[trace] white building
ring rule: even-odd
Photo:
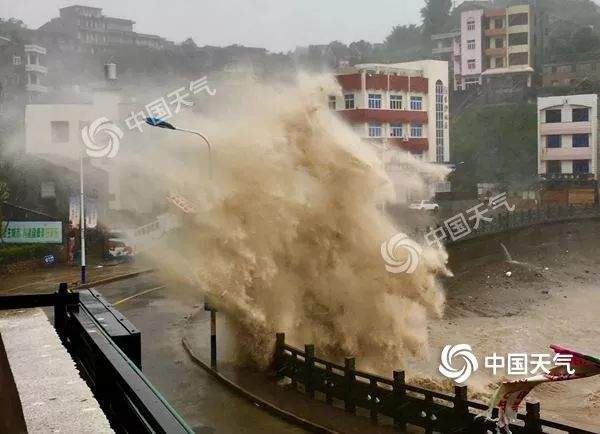
[[[100,89],[93,93],[91,101],[71,104],[28,104],[25,108],[25,152],[46,159],[55,163],[61,159],[68,160],[78,160],[83,149],[82,130],[84,126],[88,126],[98,118],[104,117],[111,121],[124,119],[128,116],[129,104],[122,103],[118,90]],[[95,158],[90,160],[95,167],[105,170],[108,174],[109,192],[109,209],[118,211],[124,209],[145,212],[150,211],[151,204],[141,201],[132,200],[129,194],[125,200],[123,193],[129,181],[122,174],[115,160],[104,158]],[[106,145],[109,137],[104,134],[98,134],[93,138],[102,145]],[[119,145],[126,148],[131,136],[125,136]]]
[[[392,149],[400,149],[410,152],[431,162],[444,163],[450,160],[449,129],[448,81],[448,63],[444,61],[432,60],[419,61],[391,64],[361,64],[341,70],[337,73],[337,79],[342,88],[343,96],[330,96],[330,107],[339,112],[341,116],[353,124],[360,136]]]
[[[361,64],[339,70],[336,76],[342,88],[342,95],[330,95],[329,106],[350,122],[361,137],[374,144],[378,148],[392,180],[396,180],[395,173],[401,170],[396,163],[394,157],[400,152],[409,152],[418,157],[430,162],[442,164],[450,162],[448,82],[448,62],[437,60],[420,61],[389,64]],[[406,202],[406,186],[396,185],[396,201]],[[449,183],[443,183],[437,186],[437,191],[449,191]]]
[[[577,175],[598,180],[598,98],[596,94],[587,94],[583,95],[573,95],[538,98],[538,174],[547,178],[561,178]]]

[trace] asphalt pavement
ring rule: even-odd
[[[181,344],[184,325],[191,314],[204,306],[201,296],[186,288],[174,288],[161,281],[153,274],[146,274],[135,278],[123,280],[96,287],[99,292],[120,311],[142,332],[142,370],[147,377],[196,432],[205,434],[220,433],[229,434],[246,433],[251,434],[266,433],[289,434],[307,432],[269,414],[226,388],[191,360]],[[52,269],[41,270],[25,275],[0,277],[0,295],[47,292],[56,290],[60,281],[76,281],[78,274],[76,267],[59,267]],[[90,280],[99,280],[141,270],[133,264],[109,268],[105,267],[91,271]],[[204,333],[208,342],[210,333],[208,328],[198,333]]]

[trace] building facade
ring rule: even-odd
[[[460,44],[458,48],[458,54],[455,58],[454,66],[455,74],[455,89],[464,89],[481,84],[481,74],[483,70],[482,41],[482,22],[483,10],[470,10],[461,13],[461,29]]]
[[[498,78],[502,80],[507,76],[516,84],[522,84],[531,87],[534,68],[534,49],[535,45],[534,30],[534,24],[535,18],[532,7],[528,5],[516,5],[501,9],[486,10],[484,14],[485,62],[483,75],[487,80],[492,81]]]
[[[538,98],[538,174],[544,178],[549,179],[572,178],[573,175],[587,179],[598,180],[598,96],[594,94],[558,96]]]
[[[563,62],[543,65],[542,75],[543,87],[560,86],[576,86],[586,81],[596,82],[600,81],[600,60],[593,59],[584,61],[572,62]]]
[[[407,151],[430,162],[443,163],[448,162],[450,157],[449,132],[448,83],[448,65],[446,61],[427,60],[393,64],[361,64],[338,72],[337,79],[342,88],[342,95],[329,97],[330,108],[334,109],[345,119],[350,122],[360,136],[386,149]]]
[[[0,35],[0,113],[5,113],[9,106],[14,107],[20,107],[27,103],[35,102],[41,94],[46,93],[45,79],[48,71],[46,65],[46,49],[40,45],[32,44],[20,44]]]
[[[534,25],[535,21],[534,9],[529,5],[516,5],[501,9],[487,9],[481,8],[461,11],[460,16],[460,25],[459,36],[454,36],[453,50],[454,90],[464,90],[484,84],[496,85],[504,87],[519,86],[531,87],[534,69],[535,41]],[[443,47],[445,51],[449,49],[449,34],[432,35],[432,40],[444,42]],[[440,46],[434,47],[434,54],[439,54]]]
[[[51,20],[37,30],[48,33],[62,34],[69,38],[78,40],[84,47],[93,48],[98,48],[114,46],[136,46],[154,49],[163,49],[174,44],[156,35],[143,34],[135,32],[133,28],[135,22],[127,19],[104,16],[101,8],[77,5],[60,8],[60,16]]]

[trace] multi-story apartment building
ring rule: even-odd
[[[426,60],[421,61],[391,64],[361,64],[338,71],[337,79],[342,88],[343,95],[329,97],[330,108],[337,110],[342,117],[351,122],[360,136],[388,149],[403,149],[432,162],[443,163],[449,161],[449,150],[448,65],[446,61]]]
[[[530,5],[517,5],[501,9],[488,9],[480,8],[461,11],[460,16],[460,29],[458,33],[433,35],[431,39],[438,42],[432,53],[439,55],[449,53],[452,45],[453,61],[454,90],[463,90],[483,84],[493,84],[498,81],[508,81],[510,85],[516,84],[531,87],[533,74],[535,37],[534,36],[534,11]]]
[[[59,33],[75,39],[85,46],[92,48],[126,45],[131,45],[156,49],[161,49],[174,44],[156,35],[136,33],[133,29],[134,21],[127,19],[108,17],[102,14],[102,8],[77,5],[60,8],[60,16],[51,20],[42,26],[38,30],[49,33]]]
[[[0,112],[7,110],[9,103],[14,107],[18,107],[30,102],[36,101],[40,95],[47,92],[47,87],[43,84],[47,73],[46,60],[46,48],[35,44],[21,44],[0,35]]]
[[[533,73],[535,40],[534,35],[534,19],[533,8],[529,5],[516,5],[501,9],[489,9],[484,12],[484,31],[485,43],[484,58],[485,62],[483,76],[492,80],[498,76],[511,75],[513,80],[531,87]]]
[[[454,59],[456,47],[460,44],[460,39],[461,35],[460,30],[457,29],[447,33],[432,35],[431,38],[434,45],[432,52],[438,59],[449,62],[449,67],[452,67]]]
[[[548,179],[565,178],[572,178],[574,174],[584,178],[592,178],[598,181],[598,96],[594,94],[558,96],[538,98],[538,174]]]

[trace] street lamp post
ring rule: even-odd
[[[84,185],[84,167],[83,146],[80,149],[80,235],[81,241],[80,245],[81,249],[81,283],[84,284],[86,283],[86,263],[85,240],[85,208]]]
[[[209,153],[209,178],[213,179],[212,178],[212,154],[211,145],[207,138],[201,133],[197,131],[193,130],[176,127],[173,125],[159,118],[152,117],[148,117],[144,120],[148,125],[156,127],[178,131],[185,132],[196,135],[202,138],[207,145]]]

